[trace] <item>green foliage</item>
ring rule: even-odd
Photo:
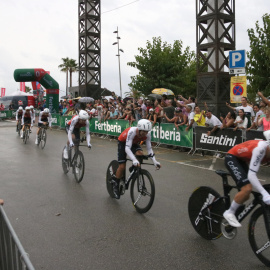
[[[29,86],[25,86],[25,92],[28,93],[32,90]]]
[[[249,29],[247,30],[250,41],[250,52],[247,52],[248,59],[246,68],[247,70],[247,77],[250,83],[248,87],[248,96],[249,100],[254,101],[256,97],[256,92],[261,91],[266,96],[270,96],[270,18],[269,14],[265,14],[262,18],[263,22],[263,27],[260,27],[258,20],[255,24],[255,29]]]
[[[138,69],[139,74],[131,77],[131,83],[129,84],[130,88],[139,91],[145,95],[149,95],[154,88],[167,88],[172,90],[176,94],[181,94],[184,96],[195,96],[196,92],[196,60],[195,53],[188,47],[183,50],[183,45],[181,40],[176,40],[173,45],[169,44],[166,42],[162,42],[161,37],[153,37],[153,42],[147,41],[146,48],[138,48],[140,55],[135,55],[135,62],[126,63],[130,66]]]

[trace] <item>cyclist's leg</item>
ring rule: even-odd
[[[240,191],[235,195],[234,199],[231,204],[230,208],[224,212],[224,216],[231,226],[238,227],[242,226],[241,225],[237,220],[235,216],[235,213],[238,208],[248,199],[252,190],[252,187],[248,179],[247,175],[249,167],[248,166],[245,162],[240,160],[236,157],[232,155],[227,154],[225,158],[225,164],[233,179],[236,183],[236,184],[240,189]]]
[[[41,123],[38,123],[38,126],[36,136],[35,144],[38,144],[38,138],[40,130],[40,129],[42,125]]]

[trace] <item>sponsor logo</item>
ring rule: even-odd
[[[32,76],[30,72],[28,72],[24,74],[20,74],[20,77],[31,77]]]
[[[57,124],[57,118],[51,118],[51,123],[53,123]]]
[[[260,162],[265,154],[265,151],[263,150],[261,150],[259,154],[256,158],[256,159],[253,164],[253,166],[258,166],[256,165],[260,164]]]
[[[98,119],[96,122],[95,120],[95,129],[100,131],[104,131],[116,133],[120,134],[121,132],[121,126],[117,124],[117,121],[116,124],[112,124],[110,125],[107,121],[103,123],[99,123]]]
[[[256,254],[258,254],[265,250],[266,249],[270,246],[270,241],[267,241],[265,245],[263,247],[256,251]]]
[[[158,128],[159,127],[154,127],[152,130],[152,134],[153,138],[157,139],[159,138],[163,140],[171,141],[175,141],[180,142],[181,140],[181,136],[180,132],[173,128],[174,129],[169,131],[167,130],[163,130],[162,127]]]
[[[6,113],[0,113],[0,117],[6,117],[7,116]]]
[[[234,166],[232,161],[230,161],[227,163],[229,167],[230,167],[237,179],[238,180],[240,180],[242,176],[240,172],[238,171],[238,167],[236,167]]]
[[[205,133],[202,133],[200,140],[200,143],[203,143],[217,145],[230,146],[234,146],[237,138],[237,136],[233,137],[235,138],[230,138],[226,135],[221,135],[220,137],[216,136],[209,136]]]
[[[207,198],[206,199],[206,200],[201,209],[198,216],[195,221],[195,222],[196,227],[201,219],[201,212],[206,208],[214,201],[215,197],[215,196],[210,193],[209,193]]]
[[[45,78],[43,78],[45,82],[46,82],[52,87],[53,86],[53,82],[48,80],[44,77]]]
[[[250,203],[238,216],[238,220],[242,218],[242,217],[246,215],[246,213],[247,213],[254,207],[253,203]]]
[[[248,152],[248,148],[246,147],[242,148],[241,148],[237,150],[237,153],[240,154],[246,152]]]

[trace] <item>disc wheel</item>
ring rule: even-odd
[[[189,199],[188,208],[189,217],[193,227],[199,235],[208,240],[212,240],[217,239],[222,236],[221,227],[221,223],[223,219],[223,214],[225,210],[225,204],[223,200],[218,198],[220,198],[220,194],[213,189],[209,187],[202,186],[195,190],[192,194]]]
[[[70,168],[68,159],[65,159],[64,156],[64,152],[65,146],[62,152],[62,167],[65,174],[67,174],[68,173]]]
[[[47,139],[46,130],[44,129],[41,130],[40,143],[41,147],[43,150],[46,144],[46,137]]]
[[[82,152],[78,150],[77,153],[74,158],[73,165],[73,172],[76,180],[79,184],[82,180],[84,175],[85,165],[84,157]]]
[[[254,253],[260,261],[266,265],[266,266],[270,267],[270,243],[269,234],[270,232],[267,233],[267,231],[265,223],[266,221],[268,224],[268,229],[269,227],[269,221],[267,216],[265,220],[262,207],[261,207],[256,210],[255,210],[250,219],[248,231],[248,236],[251,247]]]
[[[111,182],[112,176],[115,175],[116,172],[119,166],[119,164],[117,160],[112,160],[114,161],[111,161],[107,169],[106,178],[106,184],[107,190],[110,196],[113,198],[115,197],[113,193],[113,186]]]
[[[150,210],[154,201],[155,195],[155,187],[153,179],[151,175],[148,171],[141,169],[139,175],[140,176],[136,176],[132,179],[130,193],[132,202],[137,212],[141,213],[145,213]]]

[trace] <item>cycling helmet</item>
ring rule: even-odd
[[[152,127],[152,125],[150,121],[146,119],[142,119],[138,121],[137,126],[139,130],[148,131],[148,132],[151,131]]]
[[[265,138],[269,145],[270,145],[270,130],[266,130],[268,131],[264,131],[263,134]]]
[[[80,110],[79,115],[79,119],[84,120],[88,120],[89,118],[89,117],[88,113],[84,110]]]
[[[25,110],[30,110],[30,108],[31,107],[27,106],[26,105]]]
[[[45,113],[49,113],[50,112],[48,108],[45,108],[43,112]]]
[[[34,106],[32,105],[31,104],[30,109],[34,109]]]
[[[17,109],[19,110],[23,110],[23,107],[21,106]]]

